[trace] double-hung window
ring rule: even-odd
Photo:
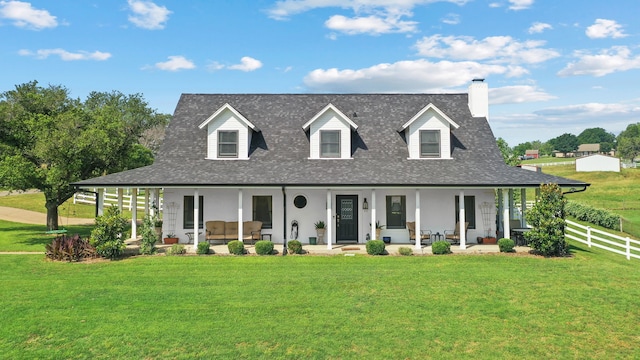
[[[225,158],[238,158],[238,131],[235,130],[231,131],[224,130],[220,130],[218,133],[218,157]]]
[[[320,158],[340,158],[340,130],[320,130]]]
[[[427,158],[440,158],[440,130],[420,130],[420,157]]]

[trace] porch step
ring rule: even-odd
[[[344,247],[340,249],[343,251],[348,251],[361,250],[361,248],[359,247]]]

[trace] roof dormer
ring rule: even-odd
[[[220,108],[199,125],[199,129],[207,128],[207,159],[226,160],[247,160],[249,157],[249,148],[251,143],[251,139],[254,132],[259,132],[259,129],[235,109],[227,103]]]
[[[451,159],[451,130],[459,128],[460,126],[434,105],[430,103],[422,109],[408,121],[403,125],[400,131],[404,131],[407,142],[409,154],[409,159]]]
[[[305,124],[303,126],[303,131],[309,131],[310,147],[310,159],[351,159],[351,133],[359,127],[331,103],[330,103]]]

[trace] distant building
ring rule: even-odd
[[[600,153],[600,144],[580,144],[576,152],[576,157],[580,157],[587,156]]]
[[[582,157],[576,160],[576,172],[594,172],[599,171],[620,172],[620,159],[612,157],[605,155],[597,154]]]
[[[538,159],[539,157],[539,150],[527,150],[526,149],[525,154],[522,158],[523,160],[534,159]]]

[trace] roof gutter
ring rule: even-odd
[[[570,190],[565,192],[562,192],[562,195],[576,193],[582,192],[586,191],[586,190],[589,185],[585,185],[582,189],[578,190],[575,189],[577,188],[570,188]]]

